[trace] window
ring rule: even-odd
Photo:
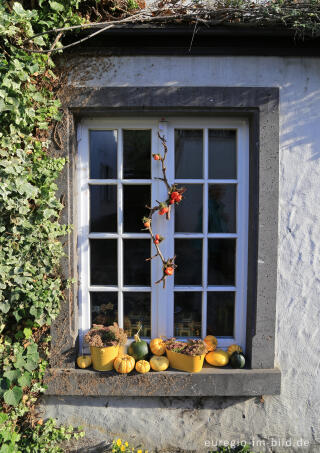
[[[132,337],[140,320],[143,326],[143,336],[147,338],[163,335],[183,338],[211,334],[216,335],[222,348],[236,341],[245,347],[248,214],[248,128],[245,120],[197,118],[142,119],[137,120],[120,118],[115,120],[87,120],[82,123],[82,139],[79,144],[79,242],[80,264],[80,339],[93,323],[107,325],[115,321]],[[152,159],[152,153],[162,152],[160,141],[157,136],[158,130],[166,137],[169,150],[167,157],[167,175],[170,183],[175,182],[187,189],[182,204],[174,209],[169,222],[157,214],[153,215],[153,230],[166,238],[160,245],[165,257],[176,256],[177,269],[174,276],[167,279],[166,289],[154,283],[162,276],[161,260],[145,261],[155,252],[148,232],[142,230],[141,218],[149,213],[145,206],[167,198],[166,186],[156,177],[161,177],[161,165]]]

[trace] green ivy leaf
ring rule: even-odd
[[[62,4],[53,0],[49,0],[49,3],[52,9],[59,12],[64,11],[65,8],[64,7]]]
[[[21,387],[15,386],[11,389],[7,390],[4,394],[4,399],[5,403],[12,406],[16,406],[18,405],[22,398],[23,392]]]
[[[31,328],[27,328],[27,327],[23,329],[23,332],[26,339],[27,339],[31,338],[32,334],[32,330]]]
[[[21,375],[21,374],[20,370],[16,369],[17,370],[13,370],[7,371],[2,375],[10,381],[10,384],[16,383],[18,379]]]
[[[18,378],[18,382],[19,384],[22,388],[27,386],[28,388],[31,384],[31,382],[32,376],[30,372],[25,372],[22,376]]]

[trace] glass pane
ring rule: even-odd
[[[91,302],[91,318],[92,324],[112,325],[114,322],[118,322],[118,309],[117,311],[118,303],[118,293],[114,292],[95,292],[90,294]]]
[[[174,297],[174,337],[182,337],[201,336],[201,322],[202,300],[202,293],[198,292],[175,292]]]
[[[221,130],[213,129],[209,131],[209,179],[237,179],[236,139],[236,130]]]
[[[215,184],[209,185],[208,210],[209,208],[208,218],[209,222],[208,229],[210,233],[236,233],[236,185],[232,184]]]
[[[228,292],[207,292],[207,335],[222,336],[234,336],[234,300],[235,294]]]
[[[124,304],[124,328],[128,336],[131,337],[137,332],[139,322],[142,323],[142,328],[140,336],[144,337],[151,337],[151,294],[148,292],[123,292]]]
[[[143,227],[141,219],[145,216],[149,214],[149,210],[145,207],[146,205],[150,206],[151,202],[151,185],[123,185],[123,230],[127,233],[140,232]]]
[[[108,130],[104,131],[90,131],[89,141],[90,139],[90,179],[106,179],[117,178],[117,130]]]
[[[91,285],[117,285],[117,239],[100,240],[102,239],[91,239],[90,242],[91,278]]]
[[[151,130],[123,130],[123,179],[149,179],[151,176]]]
[[[106,186],[90,186],[90,232],[117,232],[117,186],[113,185]]]
[[[187,189],[181,202],[178,206],[175,207],[175,232],[187,232],[191,233],[203,231],[202,227],[203,191],[203,184],[183,184],[182,186]]]
[[[236,239],[208,239],[208,285],[235,285],[235,261]]]
[[[203,130],[179,129],[175,129],[175,175],[176,179],[201,179],[203,176]]]
[[[202,239],[175,239],[175,251],[177,268],[175,272],[175,285],[202,285]]]
[[[150,286],[150,261],[144,261],[151,256],[150,245],[150,239],[123,239],[123,251],[124,273],[124,285],[146,286]]]

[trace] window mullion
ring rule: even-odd
[[[202,283],[203,287],[202,302],[202,338],[206,337],[207,323],[207,280],[208,268],[207,270],[208,262],[208,199],[208,134],[208,130],[206,127],[204,130],[204,138],[203,142],[204,146],[203,155],[203,175],[204,179],[203,190],[203,232],[204,236],[203,241],[202,266],[203,278]]]
[[[118,234],[122,236],[123,230],[123,185],[121,181],[122,177],[123,167],[123,136],[122,129],[118,129],[118,166],[117,171],[118,175],[118,182],[117,186],[118,196]],[[123,263],[123,240],[121,236],[119,236],[117,241],[118,245],[118,323],[121,328],[123,328]]]

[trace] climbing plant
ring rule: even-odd
[[[50,323],[57,316],[67,283],[59,273],[59,264],[64,252],[61,239],[69,232],[69,228],[59,223],[63,202],[56,197],[57,186],[55,182],[66,161],[53,152],[50,140],[61,117],[60,103],[55,94],[61,82],[55,68],[52,56],[63,48],[61,40],[67,36],[73,46],[82,40],[74,34],[86,26],[92,35],[120,23],[151,22],[156,23],[187,22],[196,26],[214,26],[221,24],[245,24],[259,26],[283,26],[302,34],[318,35],[320,28],[320,2],[316,0],[300,3],[293,0],[277,0],[255,4],[244,0],[218,0],[210,6],[205,1],[173,2],[163,0],[146,10],[144,0],[28,0],[22,1],[2,0],[0,4],[0,396],[2,407],[0,414],[0,452],[63,452],[59,444],[64,440],[84,435],[73,428],[56,427],[53,420],[43,421],[37,410],[36,401],[45,390],[43,379],[50,352]],[[156,245],[162,241],[151,230],[151,217],[156,211],[168,215],[171,205],[179,203],[183,190],[168,184],[168,198],[163,205],[152,208],[144,223]],[[163,283],[174,267],[174,258],[163,259]],[[165,148],[164,154],[157,159],[164,166]],[[104,23],[97,31],[97,22]]]

